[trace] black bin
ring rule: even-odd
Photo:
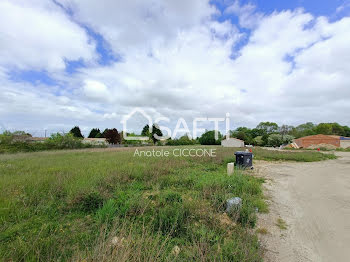
[[[237,151],[236,153],[235,151],[236,161],[236,166],[240,167],[241,168],[253,168],[252,164],[253,154],[251,152]]]

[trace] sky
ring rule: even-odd
[[[24,130],[38,136],[55,132],[67,132],[77,124],[86,136],[92,127],[122,129],[121,119],[136,108],[141,109],[153,118],[166,117],[170,119],[168,125],[173,129],[179,117],[185,119],[190,127],[194,117],[225,117],[226,113],[230,114],[231,130],[240,126],[255,127],[260,121],[272,121],[280,124],[296,125],[307,122],[338,122],[343,125],[350,125],[350,0],[297,0],[293,1],[265,0],[238,1],[232,0],[132,0],[128,1],[116,0],[95,1],[91,0],[0,0],[0,130]],[[135,115],[129,126],[132,131],[139,132],[147,120]],[[209,123],[202,126],[210,129]]]

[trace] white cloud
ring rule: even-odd
[[[98,101],[105,101],[105,102],[109,100],[111,94],[110,94],[106,85],[100,82],[93,80],[86,80],[84,81],[83,92],[87,98]]]
[[[235,0],[232,4],[227,7],[224,12],[227,14],[233,14],[237,16],[238,16],[240,26],[244,28],[252,28],[256,27],[263,18],[263,14],[256,12],[256,6],[250,3],[244,5],[240,5],[239,1]]]
[[[244,46],[236,48],[243,35],[230,21],[218,22],[214,18],[218,11],[206,1],[154,1],[150,4],[143,1],[104,1],[104,5],[93,1],[61,1],[63,5],[72,9],[75,19],[90,26],[105,38],[115,53],[122,53],[124,59],[106,66],[92,64],[73,75],[55,74],[65,88],[55,87],[55,94],[50,88],[27,85],[23,87],[6,79],[0,70],[0,79],[4,79],[1,91],[8,96],[0,98],[0,116],[12,116],[5,119],[31,119],[37,119],[35,123],[40,123],[40,117],[51,123],[80,124],[86,127],[98,124],[102,127],[120,127],[119,120],[135,107],[141,107],[153,116],[165,115],[176,122],[178,117],[189,119],[196,117],[224,117],[226,112],[230,112],[234,126],[241,125],[252,126],[263,120],[276,121],[280,123],[297,124],[308,121],[322,122],[335,121],[349,125],[347,114],[350,110],[350,37],[347,33],[350,29],[350,18],[346,17],[332,23],[325,17],[316,17],[300,9],[265,14],[257,13],[254,6],[242,6],[237,3],[226,10],[225,15],[234,13],[240,17],[241,26],[249,28],[251,32]],[[45,52],[36,61],[26,58],[14,59],[12,63],[21,61],[29,68],[49,68],[50,55]],[[54,53],[53,57],[80,56],[90,60],[89,52],[75,53],[66,47]],[[41,43],[45,48],[55,50],[58,42],[53,40]],[[15,26],[11,32],[25,39],[29,37]],[[31,44],[33,54],[39,54],[41,45]],[[74,23],[61,14],[69,24]],[[53,36],[48,33],[46,37],[50,40]],[[79,44],[71,44],[75,48],[79,48]],[[77,24],[73,24],[79,30],[83,31]],[[86,38],[83,42],[86,49]],[[30,100],[35,101],[34,107]]]
[[[139,53],[142,56],[144,52],[148,52],[160,45],[166,44],[181,31],[196,26],[202,22],[209,19],[212,14],[216,13],[216,9],[209,5],[208,1],[198,0],[179,0],[175,1],[171,0],[154,0],[150,1],[138,0],[129,1],[119,0],[110,0],[101,2],[93,0],[86,0],[82,1],[76,0],[58,0],[65,6],[73,10],[76,19],[91,26],[93,29],[102,34],[109,43],[114,51],[123,55],[127,55],[131,51]]]
[[[57,5],[50,1],[41,1],[37,0],[33,1],[17,0],[13,1],[3,0],[0,3],[0,65],[8,67],[16,67],[21,69],[55,71],[56,70],[61,70],[65,68],[65,60],[76,60],[83,59],[90,62],[94,57],[94,44],[82,28],[68,18]]]

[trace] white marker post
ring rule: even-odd
[[[228,163],[227,166],[227,173],[229,176],[233,174],[234,172],[234,163]]]

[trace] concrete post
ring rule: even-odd
[[[228,163],[227,166],[227,173],[229,176],[233,174],[234,172],[234,163]]]

